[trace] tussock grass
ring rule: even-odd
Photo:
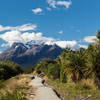
[[[0,100],[28,100],[23,96],[24,95],[16,90],[12,93],[11,93],[7,91],[6,90],[6,94],[0,94]]]
[[[61,96],[63,98],[65,99],[63,100],[75,100],[73,98],[77,97],[80,98],[80,97],[85,99],[89,97],[90,95],[93,100],[100,99],[100,90],[96,89],[95,85],[94,84],[92,79],[86,79],[85,81],[85,79],[80,82],[76,84],[72,82],[68,83],[60,83],[59,80],[54,81],[53,79],[53,81],[49,79],[47,80],[48,82],[47,83],[53,87]]]
[[[30,80],[31,79],[29,79],[27,74],[23,74],[21,75],[20,75],[13,77],[8,80],[4,81],[1,81],[2,84],[0,84],[0,88],[1,86],[0,91],[0,100],[27,100],[26,97],[26,93],[29,88],[28,83]]]

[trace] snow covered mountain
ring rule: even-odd
[[[23,67],[28,67],[34,65],[41,60],[45,58],[49,58],[53,59],[57,58],[57,55],[58,57],[61,53],[63,49],[58,46],[54,44],[55,45],[48,45],[43,42],[45,41],[41,41],[42,40],[38,41],[31,41],[25,44],[21,43],[13,43],[13,45],[2,53],[0,55],[0,60],[9,60],[14,61],[14,62],[19,64]]]

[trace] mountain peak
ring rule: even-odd
[[[29,42],[25,44],[21,43],[16,43],[18,42],[13,43],[13,45],[5,51],[4,52],[0,54],[0,60],[9,60],[14,61],[14,62],[19,64],[23,67],[28,67],[38,63],[39,61],[45,58],[49,58],[54,59],[58,57],[61,53],[62,52],[62,48],[61,48],[55,44],[56,45],[48,45],[46,44],[42,41],[37,41],[39,42],[34,41],[30,41],[32,42]]]
[[[26,46],[22,43],[18,42],[14,42],[11,47],[13,48],[20,47],[24,47]]]

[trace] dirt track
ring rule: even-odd
[[[37,88],[37,92],[36,96],[37,100],[61,100],[56,94],[53,90],[54,89],[44,86],[44,84],[42,84],[42,79],[41,78],[36,76],[35,79],[32,80],[30,84],[32,87],[36,87]]]

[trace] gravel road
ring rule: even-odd
[[[42,79],[39,77],[35,76],[35,80],[34,78],[30,84],[32,86],[37,88],[37,99],[40,100],[61,100],[56,94],[53,90],[54,89],[44,86],[44,84],[42,84]]]

